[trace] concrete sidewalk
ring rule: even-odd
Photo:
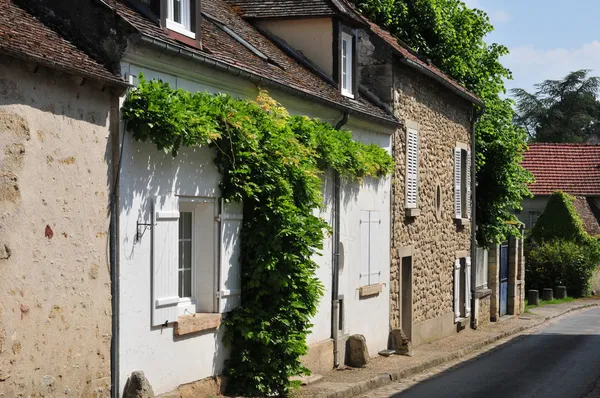
[[[298,391],[293,392],[292,397],[340,398],[347,398],[359,395],[397,380],[403,379],[420,373],[430,368],[464,357],[473,352],[484,348],[502,339],[512,336],[569,312],[600,305],[600,300],[585,299],[556,305],[548,305],[532,309],[530,313],[486,325],[476,330],[466,329],[457,334],[435,342],[421,346],[413,350],[413,357],[400,356],[382,357],[373,358],[366,367],[358,369],[350,368],[343,370],[333,370],[323,375],[322,379],[316,383],[304,386]]]

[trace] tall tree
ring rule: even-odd
[[[513,123],[514,113],[513,108],[514,102],[501,96],[506,92],[504,80],[512,78],[511,72],[501,64],[500,58],[509,52],[504,45],[486,43],[485,38],[493,29],[486,12],[476,9],[470,9],[460,0],[353,0],[362,13],[384,27],[398,38],[429,59],[446,73],[479,96],[485,105],[476,127],[477,163],[477,178],[478,182],[477,203],[478,239],[480,244],[504,241],[508,235],[518,235],[518,230],[509,221],[517,221],[513,211],[520,208],[523,197],[531,196],[527,184],[532,179],[531,175],[519,165],[526,147],[526,132]]]
[[[597,97],[600,92],[600,78],[590,76],[590,70],[580,70],[569,73],[563,80],[547,80],[534,86],[537,91],[533,94],[519,88],[511,91],[517,101],[517,114],[514,121],[526,130],[531,141],[538,142],[578,142],[597,141],[600,137],[600,102]]]

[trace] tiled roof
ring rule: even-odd
[[[397,38],[376,24],[368,20],[371,32],[386,42],[403,58],[409,61],[414,66],[426,70],[442,81],[452,90],[463,96],[473,103],[480,104],[482,103],[481,99],[473,93],[468,90],[443,72],[435,66],[421,59],[411,50],[407,47],[401,45]]]
[[[345,97],[334,87],[287,55],[266,37],[261,34],[250,24],[241,18],[233,8],[222,0],[214,0],[203,2],[203,12],[222,23],[252,46],[267,56],[270,60],[264,60],[222,29],[210,18],[204,18],[201,28],[202,50],[187,45],[173,39],[166,30],[133,9],[122,0],[105,0],[119,15],[145,36],[176,46],[181,47],[192,53],[245,71],[261,79],[272,81],[314,98],[338,105],[345,109],[388,122],[397,123],[396,119],[381,108],[363,98],[356,100]]]
[[[319,17],[334,16],[339,12],[329,0],[305,0],[301,1],[295,0],[233,0],[229,2],[241,9],[243,17],[251,19],[264,18],[293,17],[310,16]]]
[[[0,0],[0,53],[6,54],[16,58],[35,62],[47,67],[67,73],[122,86],[127,85],[124,81],[110,72],[103,66],[92,59],[60,35],[14,4],[12,0]]]
[[[549,195],[558,190],[574,195],[587,196],[600,196],[600,145],[580,144],[530,144],[528,150],[524,156],[523,167],[532,173],[536,180],[530,187],[531,191],[534,195]]]
[[[592,198],[578,197],[577,196],[573,204],[581,219],[583,224],[584,229],[589,235],[596,236],[600,235],[600,226],[598,216],[599,211],[597,207]]]

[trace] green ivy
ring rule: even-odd
[[[330,168],[349,178],[359,180],[365,177],[381,177],[393,173],[393,159],[385,150],[375,145],[366,145],[353,140],[350,132],[338,130],[323,122],[301,116],[291,116],[263,91],[256,101],[232,99],[229,95],[186,92],[172,89],[166,82],[146,81],[140,75],[140,85],[129,92],[122,110],[123,117],[136,140],[150,142],[175,156],[181,147],[209,146],[215,149],[215,162],[222,176],[221,193],[226,200],[243,202],[244,219],[241,235],[242,305],[224,318],[224,342],[231,347],[231,355],[226,364],[225,374],[229,379],[230,392],[247,396],[288,395],[291,386],[290,377],[309,373],[299,360],[307,351],[306,340],[323,288],[315,273],[317,266],[312,257],[323,247],[324,233],[328,232],[328,223],[313,214],[314,210],[323,206],[321,191],[323,171]]]

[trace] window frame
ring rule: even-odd
[[[405,193],[405,199],[404,204],[407,217],[415,217],[419,215],[419,207],[420,203],[419,196],[419,189],[420,149],[420,143],[419,124],[408,121],[406,122],[405,147]],[[411,187],[409,184],[409,172],[410,168],[409,157],[412,148],[415,150],[415,176],[414,183],[415,199],[414,203],[409,202],[409,191]],[[410,137],[414,133],[416,143],[416,147],[411,147],[411,141]]]
[[[354,75],[355,71],[353,70],[354,60],[354,36],[343,31],[341,32],[340,49],[340,87],[342,95],[353,99],[355,98],[354,87]]]
[[[193,27],[195,15],[192,15],[192,2],[197,0],[179,0],[181,3],[181,12],[179,17],[182,22],[176,22],[174,12],[174,2],[178,0],[167,0],[167,10],[166,27],[168,29],[188,37],[195,39],[197,34],[192,31]]]
[[[472,186],[471,188],[472,179],[471,170],[472,166],[471,151],[468,145],[457,142],[453,152],[453,161],[454,187],[455,191],[453,201],[454,199],[454,218],[464,223],[471,219],[472,213]],[[456,151],[460,151],[460,192],[456,192],[458,185],[456,179],[457,175],[456,164]],[[460,197],[460,217],[458,217],[456,203],[456,197],[458,193]]]

